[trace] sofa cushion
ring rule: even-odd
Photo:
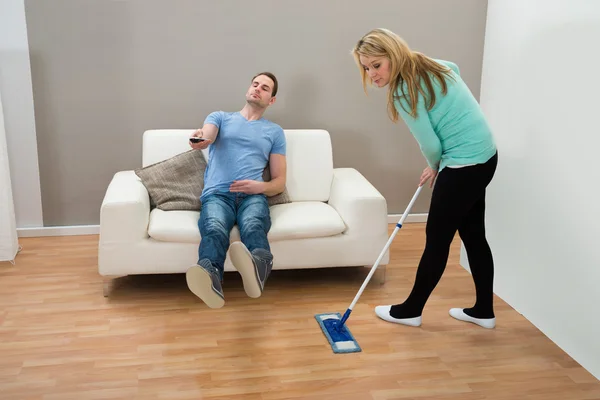
[[[189,137],[194,133],[195,129],[158,129],[156,130],[149,130],[144,132],[142,142],[142,166],[145,167],[170,158],[190,150]],[[208,160],[209,150],[205,148],[202,152],[206,160]]]
[[[287,162],[287,177],[286,184],[289,197],[293,202],[306,201],[319,201],[328,202],[333,178],[333,164],[332,145],[329,133],[325,130],[315,129],[285,129],[287,148],[286,156]]]
[[[345,224],[335,209],[326,203],[318,202],[298,202],[277,205],[270,208],[271,212],[272,227],[268,235],[270,241],[331,236],[344,232]],[[170,242],[199,243],[201,239],[198,226],[200,212],[194,211],[184,211],[180,210],[166,211],[159,209],[151,210],[148,231],[149,236],[156,240]],[[240,240],[239,228],[235,225],[230,236],[231,241]]]
[[[331,236],[343,233],[346,227],[344,222],[338,213],[333,207],[326,203],[320,202],[292,202],[271,207],[271,213],[272,227],[269,235],[269,239],[274,240],[280,240],[321,237]]]
[[[207,164],[202,151],[190,150],[185,152],[142,168],[135,169],[135,173],[139,177],[149,193],[152,205],[162,210],[200,210],[201,206],[200,198],[204,185],[204,174]]]

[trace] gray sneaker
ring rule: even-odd
[[[242,242],[237,241],[231,244],[230,249],[231,260],[234,266],[239,272],[242,277],[244,288],[248,296],[254,298],[259,298],[264,290],[265,284],[271,272],[273,264],[273,257],[269,251],[262,249],[256,249],[252,254]]]
[[[189,268],[186,273],[186,279],[188,287],[192,293],[204,301],[207,306],[211,308],[221,308],[224,304],[224,296],[221,284],[221,279],[216,268],[212,266],[211,262],[208,260],[201,260],[199,265],[196,265]]]

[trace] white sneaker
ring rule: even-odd
[[[495,318],[489,318],[485,319],[475,318],[470,316],[465,313],[462,308],[453,308],[449,310],[449,315],[458,320],[466,322],[470,322],[480,326],[487,329],[493,329],[495,326],[495,322],[496,322]]]
[[[378,317],[385,321],[400,324],[417,327],[421,326],[422,320],[421,316],[417,317],[411,318],[398,319],[391,316],[390,313],[391,305],[383,305],[375,307],[375,312]]]

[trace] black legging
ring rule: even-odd
[[[444,168],[439,174],[433,190],[426,228],[426,245],[418,267],[415,284],[407,300],[402,304],[394,305],[390,311],[390,315],[396,318],[410,318],[420,316],[427,300],[441,278],[447,263],[451,243],[457,230],[464,244],[476,290],[476,302],[474,307],[464,310],[469,315],[476,318],[494,318],[493,303],[493,287],[494,267],[492,254],[486,238],[485,229],[485,199],[486,189],[495,174],[498,159],[497,153],[490,160],[483,164],[457,168]]]

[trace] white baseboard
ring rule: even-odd
[[[19,237],[33,237],[56,236],[90,235],[99,234],[99,225],[81,225],[77,226],[62,226],[46,227],[24,228],[18,228],[17,231]]]
[[[404,222],[405,223],[423,223],[427,221],[427,218],[428,214],[426,213],[420,213],[416,214],[409,214],[406,218]],[[388,217],[388,223],[393,223],[394,224],[398,223],[400,219],[402,216],[402,214],[389,214]]]
[[[18,228],[17,231],[19,237],[34,237],[57,236],[93,235],[99,234],[99,225],[81,225],[77,226],[63,226],[45,227],[23,228]],[[404,222],[407,223],[419,223],[427,221],[427,213],[422,214],[409,214]],[[388,223],[393,224],[397,223],[401,219],[401,214],[388,214]]]

